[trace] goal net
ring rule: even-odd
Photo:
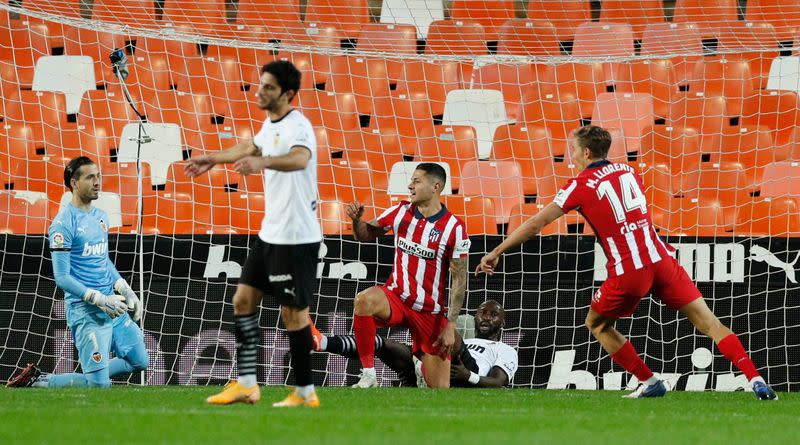
[[[48,372],[73,372],[79,365],[65,319],[63,293],[54,284],[45,232],[62,204],[71,198],[63,185],[63,167],[73,157],[84,154],[96,160],[103,176],[103,192],[96,204],[109,214],[111,258],[146,303],[143,324],[151,368],[124,381],[149,384],[220,384],[236,376],[232,297],[249,245],[258,231],[265,204],[261,176],[241,176],[225,165],[193,180],[183,174],[184,162],[252,138],[266,117],[254,101],[262,65],[274,60],[290,60],[303,72],[301,89],[293,103],[314,125],[318,146],[319,214],[326,237],[319,253],[319,294],[311,316],[324,334],[350,334],[355,293],[386,280],[392,268],[393,238],[389,235],[372,244],[354,241],[343,208],[354,199],[366,204],[369,219],[405,197],[411,172],[419,161],[440,162],[449,174],[443,204],[465,221],[472,241],[471,268],[508,233],[552,201],[561,186],[578,173],[571,161],[570,131],[589,123],[606,127],[614,137],[608,159],[629,164],[642,174],[652,220],[724,324],[736,331],[767,380],[778,390],[796,390],[800,384],[800,298],[795,270],[800,253],[798,106],[800,60],[780,20],[791,20],[795,11],[776,13],[762,2],[742,14],[723,0],[699,13],[686,1],[662,10],[662,2],[602,2],[604,10],[587,2],[512,1],[346,0],[271,1],[28,0],[0,5],[0,90],[2,97],[0,143],[0,379],[32,361]],[[602,351],[583,324],[594,291],[606,277],[606,261],[589,224],[572,212],[505,257],[494,277],[470,277],[465,312],[471,316],[482,301],[495,298],[506,307],[503,340],[519,352],[519,366],[513,386],[541,388],[621,389],[637,384]],[[684,390],[737,390],[747,382],[692,325],[656,300],[644,299],[633,316],[617,323],[651,368]],[[288,342],[273,297],[262,304],[258,380],[266,384],[292,383]],[[359,361],[316,352],[312,358],[316,383],[336,386],[354,382]],[[107,58],[115,47],[126,51],[129,71],[126,84],[142,126]],[[384,386],[398,383],[395,374],[378,364]],[[398,341],[411,341],[406,329],[380,332]]]

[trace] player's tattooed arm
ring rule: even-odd
[[[362,219],[364,211],[364,205],[356,201],[347,206],[346,210],[347,214],[351,219],[353,224],[353,235],[356,240],[362,242],[369,242],[373,241],[380,236],[386,234],[386,230],[378,225],[376,221],[367,222]]]
[[[455,324],[461,311],[465,297],[466,287],[468,272],[468,256],[463,256],[465,257],[452,259],[450,263],[451,283],[450,299],[448,309],[448,320]]]

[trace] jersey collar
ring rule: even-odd
[[[276,120],[271,120],[270,118],[270,122],[273,124],[279,123],[281,121],[285,118],[295,110],[296,109],[292,108],[285,114]]]
[[[434,223],[440,219],[447,213],[447,209],[443,203],[441,206],[441,210],[435,214],[427,218],[422,215],[417,206],[414,206],[414,216],[418,219],[427,219],[428,222]]]
[[[611,162],[606,159],[602,159],[594,162],[590,164],[586,167],[586,170],[594,168],[602,167],[611,163]]]

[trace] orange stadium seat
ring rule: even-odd
[[[40,159],[45,153],[36,142],[34,133],[32,128],[22,125],[16,125],[3,128],[0,134],[0,157],[6,158],[6,161],[25,161],[31,159]]]
[[[192,195],[180,193],[164,193],[156,195],[153,213],[143,214],[143,232],[147,234],[179,234],[208,233],[211,229],[211,206],[206,203],[195,203]]]
[[[617,23],[588,22],[579,25],[576,31],[572,55],[578,57],[585,56],[628,57],[635,55],[635,46],[633,32],[630,25]],[[604,77],[607,83],[614,83],[617,77],[618,63],[604,63]]]
[[[669,107],[677,98],[677,94],[679,90],[676,73],[671,60],[645,60],[620,64],[618,71],[618,77],[615,87],[615,92],[632,92],[650,94],[653,98],[653,108],[656,118],[666,118],[669,114]]]
[[[735,235],[753,236],[794,237],[800,235],[800,211],[796,200],[792,198],[759,198],[738,207],[734,231]]]
[[[702,59],[704,50],[701,34],[697,25],[689,23],[658,23],[647,25],[642,37],[641,48],[641,55],[667,57],[672,61],[676,72],[676,79],[679,85],[685,85],[693,72],[695,63]],[[676,54],[695,54],[695,56],[673,56]]]
[[[639,152],[640,138],[643,129],[654,124],[653,100],[651,95],[643,93],[603,93],[598,96],[596,105],[592,115],[592,124],[600,126],[620,129],[625,139],[625,147],[628,152]]]
[[[579,102],[576,96],[570,93],[544,93],[541,97],[531,98],[525,97],[516,121],[529,125],[545,127],[550,133],[553,156],[563,156],[571,150],[568,140],[572,131],[582,126]]]
[[[727,23],[720,29],[719,48],[729,54],[725,54],[725,58],[747,62],[753,76],[753,84],[758,89],[765,88],[768,82],[770,66],[773,60],[779,56],[780,42],[772,25],[764,22],[744,22],[737,21]]]
[[[579,101],[581,117],[587,118],[591,116],[597,95],[606,91],[605,76],[602,63],[566,63],[545,67],[538,83],[539,94],[552,93],[558,92],[575,95]],[[540,64],[535,66],[539,68]]]
[[[643,128],[640,149],[641,153],[640,157],[641,161],[648,165],[659,164],[667,164],[671,172],[678,173],[684,172],[698,167],[702,158],[700,147],[700,138],[695,128],[657,125]]]
[[[236,24],[245,27],[257,27],[267,30],[269,38],[279,39],[298,29],[302,26],[300,18],[300,3],[296,0],[277,0],[266,2],[255,0],[239,0],[236,15]],[[239,30],[238,25],[235,29]]]
[[[338,93],[353,93],[356,98],[356,106],[359,114],[370,115],[373,110],[373,98],[389,97],[390,93],[390,83],[387,70],[386,60],[381,58],[370,58],[343,56],[331,57],[331,73],[326,89]]]
[[[691,127],[696,129],[701,139],[701,147],[704,152],[713,152],[719,150],[720,136],[725,129],[731,126],[731,120],[727,114],[726,99],[722,97],[709,97],[701,93],[684,93],[679,95],[679,99],[671,104],[669,117],[667,124],[674,127]]]
[[[527,5],[528,19],[549,21],[555,26],[559,40],[564,41],[572,41],[574,37],[577,26],[584,22],[588,22],[592,20],[590,2],[585,0],[530,0]]]
[[[752,74],[748,63],[734,60],[716,59],[718,60],[704,60],[695,66],[693,76],[689,84],[689,92],[702,92],[708,96],[722,96],[726,98],[727,104],[727,115],[737,115],[740,111],[744,99],[756,93],[758,83]]]
[[[111,136],[107,130],[101,127],[95,127],[93,128],[88,128],[79,132],[79,150],[73,154],[66,154],[69,152],[66,149],[62,152],[69,157],[81,155],[87,156],[98,163],[106,162],[111,160],[112,149],[116,149],[116,140]]]
[[[226,91],[242,91],[246,85],[242,71],[243,67],[235,58],[228,56],[221,59],[213,58],[206,58],[200,59],[186,58],[183,64],[170,62],[171,67],[178,66],[184,68],[185,72],[173,72],[173,77],[177,90],[195,93],[204,93],[208,94],[212,92],[219,94]]]
[[[225,36],[227,12],[225,2],[221,0],[164,0],[162,22],[169,27],[181,25],[191,25],[201,34],[209,36]]]
[[[523,192],[521,172],[518,163],[505,161],[473,161],[465,164],[462,168],[462,178],[460,193],[465,196],[471,195],[491,198],[495,205],[495,220],[500,224],[508,223],[513,206],[523,202]]]
[[[681,195],[681,174],[672,172],[668,163],[657,163],[647,164],[642,162],[635,166],[635,170],[639,172],[645,189],[644,190],[648,203],[656,207],[664,209],[670,208],[669,203],[673,197]],[[692,166],[686,161],[684,168],[684,172],[696,172],[699,168],[699,164]]]
[[[637,40],[641,40],[647,25],[655,23],[665,23],[666,19],[663,8],[663,2],[660,0],[607,0],[602,2],[600,13],[600,22],[619,23],[625,23],[631,25],[634,35]]]
[[[777,162],[767,165],[764,169],[760,186],[760,197],[800,197],[800,163],[796,162]]]
[[[741,121],[741,126],[751,126],[764,125],[770,128],[776,147],[787,147],[791,141],[792,133],[796,127],[800,126],[800,103],[797,92],[771,90],[773,91],[761,91],[744,99],[742,106]]]
[[[113,71],[108,60],[110,53],[117,48],[125,48],[126,44],[126,37],[119,34],[112,34],[90,29],[71,27],[65,28],[64,44],[64,51],[66,55],[80,55],[92,57],[94,64],[95,79],[97,83],[103,85],[115,80]]]
[[[502,125],[495,130],[491,159],[499,161],[513,161],[519,164],[523,180],[523,191],[525,195],[536,195],[537,178],[545,174],[546,170],[542,163],[553,163],[553,157],[549,143],[549,135],[546,128],[535,126],[527,126],[523,124],[515,125]]]
[[[679,23],[689,22],[698,24],[704,38],[711,38],[718,37],[722,26],[725,23],[738,20],[738,0],[676,0],[673,21]]]
[[[579,234],[577,224],[581,223],[585,224],[581,217],[576,217],[575,213],[571,213],[564,217],[559,218],[552,223],[544,227],[539,234],[541,236]],[[512,213],[507,231],[508,234],[512,233],[516,230],[526,221],[541,211],[547,204],[533,203],[517,204],[512,210]]]
[[[367,23],[362,26],[356,46],[357,51],[390,53],[395,54],[416,54],[417,50],[416,27],[412,25],[377,23]],[[396,83],[402,75],[404,61],[388,57],[385,61],[388,76],[392,83]]]
[[[200,49],[196,43],[189,41],[174,40],[168,38],[146,37],[136,37],[136,54],[137,60],[139,56],[149,58],[157,56],[162,57],[166,57],[170,55],[186,57],[201,57]],[[197,34],[195,27],[188,25],[179,25],[174,27],[176,31],[188,34]]]
[[[114,89],[108,90],[96,90],[84,92],[77,116],[78,129],[82,132],[92,132],[92,129],[100,128],[104,130],[118,141],[126,124],[138,122],[138,118],[128,104],[122,92]],[[140,102],[136,104],[140,112],[143,111]],[[115,141],[113,146],[117,147],[119,143]]]
[[[753,176],[748,174],[746,167],[740,163],[730,162],[721,162],[706,166],[702,165],[699,169],[683,173],[681,177],[681,191],[684,197],[692,198],[697,197],[716,198],[725,206],[740,205],[749,201],[751,193],[755,191],[757,185]]]
[[[134,23],[141,27],[146,28],[156,26],[157,22],[156,17],[155,2],[148,0],[95,0],[92,9],[92,17],[97,20],[101,20],[121,24],[129,24]]]
[[[49,222],[48,213],[48,203],[46,199],[37,199],[32,202],[27,198],[12,191],[0,191],[0,233],[9,232],[16,234],[46,234]]]
[[[522,102],[523,93],[533,87],[537,81],[537,76],[532,65],[506,64],[491,64],[478,68],[473,73],[473,83],[472,87],[476,89],[489,89],[502,91],[506,108],[506,114],[509,119],[514,119]]]
[[[794,1],[772,0],[748,0],[747,3],[745,20],[752,22],[766,22],[772,24],[775,30],[777,37],[783,42],[795,40],[796,35],[800,30],[800,3]]]
[[[47,91],[36,91],[22,90],[18,96],[5,101],[5,125],[22,125],[32,127],[37,146],[44,146],[44,141],[59,141],[66,138],[77,139],[77,124],[69,121],[66,110],[66,99],[63,93]]]
[[[675,200],[677,204],[662,220],[662,234],[692,236],[730,236],[730,232],[733,228],[733,223],[735,212],[733,208],[726,208],[717,200],[713,198],[697,198],[691,199],[686,198]]]
[[[332,235],[349,234],[351,229],[350,221],[346,214],[346,203],[338,201],[320,201],[318,204],[318,211],[323,234],[328,235]]]
[[[483,55],[487,54],[488,50],[486,46],[486,37],[484,29],[482,25],[476,21],[454,20],[436,20],[431,23],[428,33],[425,50],[425,54],[455,55]]]
[[[416,92],[400,92],[388,98],[380,98],[375,100],[375,119],[371,120],[369,129],[372,131],[377,130],[380,134],[390,137],[397,136],[402,154],[409,156],[413,156],[417,148],[419,137],[426,132],[433,132],[433,120],[431,116],[430,103],[424,90]]]
[[[257,233],[260,229],[264,213],[265,201],[263,193],[229,193],[231,204],[230,212],[231,221],[230,226],[239,233]]]
[[[539,20],[513,19],[508,21],[500,27],[497,53],[501,55],[548,56],[559,56],[561,51],[559,42],[555,27],[549,22]]]
[[[459,66],[458,62],[438,61],[411,61],[404,64],[403,76],[397,87],[397,94],[407,94],[424,92],[428,100],[430,109],[429,117],[443,114],[447,94],[451,91],[460,88]]]
[[[450,167],[451,184],[454,191],[460,188],[462,169],[467,162],[478,161],[478,143],[474,128],[470,126],[436,126],[433,133],[422,135],[414,160],[426,162],[446,162]]]
[[[499,1],[469,0],[456,0],[452,3],[450,15],[452,19],[461,20],[469,20],[476,21],[484,27],[487,41],[497,41],[500,29],[506,21],[510,20],[515,18],[515,2],[510,0]]]
[[[555,162],[546,164],[547,168],[544,174],[536,178],[537,186],[537,190],[536,203],[542,203],[551,202],[562,187],[565,186],[568,180],[576,176],[578,173],[574,166],[564,162]]]
[[[120,195],[121,202],[122,222],[123,226],[132,226],[136,225],[138,218],[138,179],[137,166],[135,162],[124,162],[120,163],[102,162],[100,166],[102,177],[102,190]],[[140,163],[142,179],[142,194],[143,202],[142,215],[154,214],[155,196],[150,177],[150,167],[148,163]]]
[[[498,233],[494,207],[492,199],[484,197],[474,196],[447,195],[443,197],[443,203],[449,211],[463,220],[465,224],[468,235],[478,235],[482,234],[491,235],[495,235]]]
[[[754,173],[758,177],[765,166],[773,161],[774,144],[768,127],[764,126],[747,127],[743,126],[729,128],[722,134],[720,148],[720,152],[711,153],[711,162],[739,162],[749,170],[755,169]]]
[[[331,25],[337,28],[346,38],[357,38],[362,25],[370,22],[371,18],[367,0],[308,0],[306,7],[304,20],[306,24]]]

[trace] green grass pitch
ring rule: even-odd
[[[269,405],[286,394],[285,388],[262,388],[262,401],[256,405],[210,406],[203,402],[217,387],[117,387],[107,390],[67,389],[0,389],[0,444],[47,444],[70,443],[88,445],[104,443],[123,444],[244,444],[267,443],[292,444],[450,444],[613,443],[672,444],[797,443],[800,396],[780,392],[778,402],[758,402],[751,393],[668,393],[664,399],[621,399],[622,392],[604,391],[491,390],[453,389],[444,391],[392,388],[361,390],[345,388],[319,388],[321,408],[274,409]]]

